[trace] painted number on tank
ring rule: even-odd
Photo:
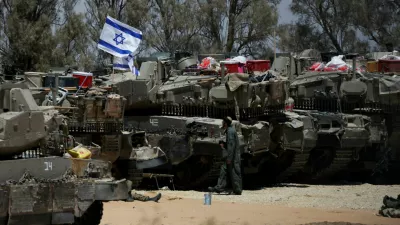
[[[153,126],[158,126],[158,119],[150,119],[150,121],[149,121],[152,125]]]
[[[51,171],[52,169],[52,162],[44,162],[45,166],[45,171]]]

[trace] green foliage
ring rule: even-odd
[[[3,13],[0,17],[1,23],[1,32],[3,35],[3,41],[0,46],[2,58],[9,64],[16,64],[25,69],[40,69],[45,68],[49,65],[45,65],[46,58],[51,56],[51,52],[54,45],[51,28],[53,23],[57,18],[57,1],[53,0],[45,0],[41,1],[35,0],[13,0],[0,2]]]
[[[277,6],[281,1],[249,0],[232,0],[228,1],[222,0],[197,0],[200,11],[197,17],[201,28],[202,42],[203,50],[215,52],[221,51],[232,52],[239,52],[245,54],[252,54],[253,52],[261,50],[258,46],[267,44],[273,34],[273,30],[276,26],[278,21]]]
[[[85,70],[90,70],[112,59],[111,55],[97,49],[97,43],[107,14],[142,31],[144,39],[136,54],[154,51],[169,51],[182,50],[206,53],[235,52],[260,58],[266,58],[272,54],[271,46],[275,30],[279,37],[278,48],[285,51],[301,51],[312,47],[321,51],[357,52],[369,52],[371,40],[381,50],[385,50],[385,45],[390,42],[396,47],[400,45],[400,2],[395,0],[293,0],[290,6],[291,10],[299,19],[293,23],[278,25],[277,6],[281,0],[118,0],[83,0],[87,11],[84,15],[76,13],[74,9],[79,0],[1,0],[0,5],[0,54],[3,64],[10,65],[25,70],[39,70],[44,71],[54,66],[75,66]],[[360,34],[366,36],[370,42],[360,39]]]
[[[330,42],[330,48],[334,48],[337,52],[343,52],[348,50],[351,43],[355,41],[354,36],[355,29],[352,23],[353,20],[352,15],[355,4],[355,0],[345,0],[347,1],[339,0],[293,0],[290,6],[293,13],[299,16],[301,24],[310,24],[311,29],[319,28]]]
[[[400,46],[400,40],[398,36],[400,33],[400,2],[396,0],[293,0],[290,6],[293,13],[300,18],[295,24],[286,24],[281,26],[280,33],[280,48],[287,50],[297,50],[307,48],[315,48],[324,51],[353,52],[368,52],[371,48],[371,44],[368,40],[360,38],[362,34],[381,50],[386,51],[385,45],[390,42],[395,46]]]
[[[78,0],[5,0],[0,3],[3,13],[0,17],[0,31],[3,41],[0,45],[0,53],[6,64],[16,66],[23,70],[31,70],[46,71],[52,66],[62,66],[68,64],[74,64],[88,67],[87,62],[82,64],[83,60],[77,60],[77,57],[84,58],[88,57],[88,42],[85,22],[82,15],[74,14],[73,9]],[[59,24],[63,17],[65,21],[63,24]]]
[[[397,0],[392,1],[386,0],[385,1],[379,0],[363,0],[361,1],[356,1],[356,7],[357,9],[354,13],[354,22],[355,26],[361,30],[363,34],[367,36],[371,40],[375,42],[382,50],[385,50],[385,46],[387,43],[391,43],[395,46],[400,46],[400,41],[399,37],[400,33],[400,2]]]

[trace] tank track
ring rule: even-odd
[[[192,182],[189,184],[181,185],[177,185],[178,188],[190,189],[197,188],[201,187],[207,184],[214,182],[219,178],[220,173],[220,169],[224,162],[225,161],[215,160],[214,160],[210,169],[210,170],[205,173],[201,176],[196,179],[196,181]]]
[[[142,182],[143,178],[143,170],[131,168],[129,168],[128,171],[128,175],[127,179],[131,181],[132,181],[132,188],[138,188]]]
[[[104,135],[103,138],[103,144],[102,149],[109,151],[116,152],[118,152],[120,147],[120,143],[119,139],[114,136],[116,135]]]
[[[224,163],[224,161],[214,161],[212,166],[208,172],[202,176],[197,180],[193,184],[193,186],[200,186],[203,184],[209,183],[214,181],[219,178],[221,167]]]
[[[312,149],[308,149],[301,152],[295,153],[291,164],[288,168],[278,175],[277,180],[277,182],[287,182],[293,179],[293,178],[296,179],[295,176],[304,169],[306,165],[308,162],[311,150]]]
[[[338,149],[335,151],[335,155],[332,162],[331,163],[328,167],[317,172],[311,179],[316,180],[332,176],[341,171],[345,170],[353,159],[353,150],[351,149]]]

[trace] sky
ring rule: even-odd
[[[290,12],[289,6],[292,1],[293,0],[281,0],[281,2],[278,8],[279,15],[279,19],[278,23],[280,24],[293,22],[292,21],[296,18],[291,11]]]
[[[279,24],[285,23],[289,23],[296,18],[294,16],[292,13],[289,8],[289,6],[292,0],[281,0],[281,2],[278,8],[279,16]],[[85,7],[84,0],[80,0],[76,6],[76,11],[79,12],[84,12],[86,11]]]

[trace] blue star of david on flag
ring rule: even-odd
[[[98,44],[98,48],[115,56],[121,58],[128,57],[132,53],[136,51],[140,44],[142,39],[142,32],[135,28],[121,22],[109,16],[107,16]]]
[[[121,34],[115,34],[115,38],[113,39],[116,43],[116,45],[123,44],[123,41],[126,39],[123,37],[123,33],[119,33]],[[120,41],[117,40],[120,39]]]
[[[134,75],[139,76],[140,74],[139,70],[134,66],[134,58],[132,55],[128,55],[130,56],[124,58],[114,57],[113,64],[113,69],[118,70],[125,71],[130,70]]]

